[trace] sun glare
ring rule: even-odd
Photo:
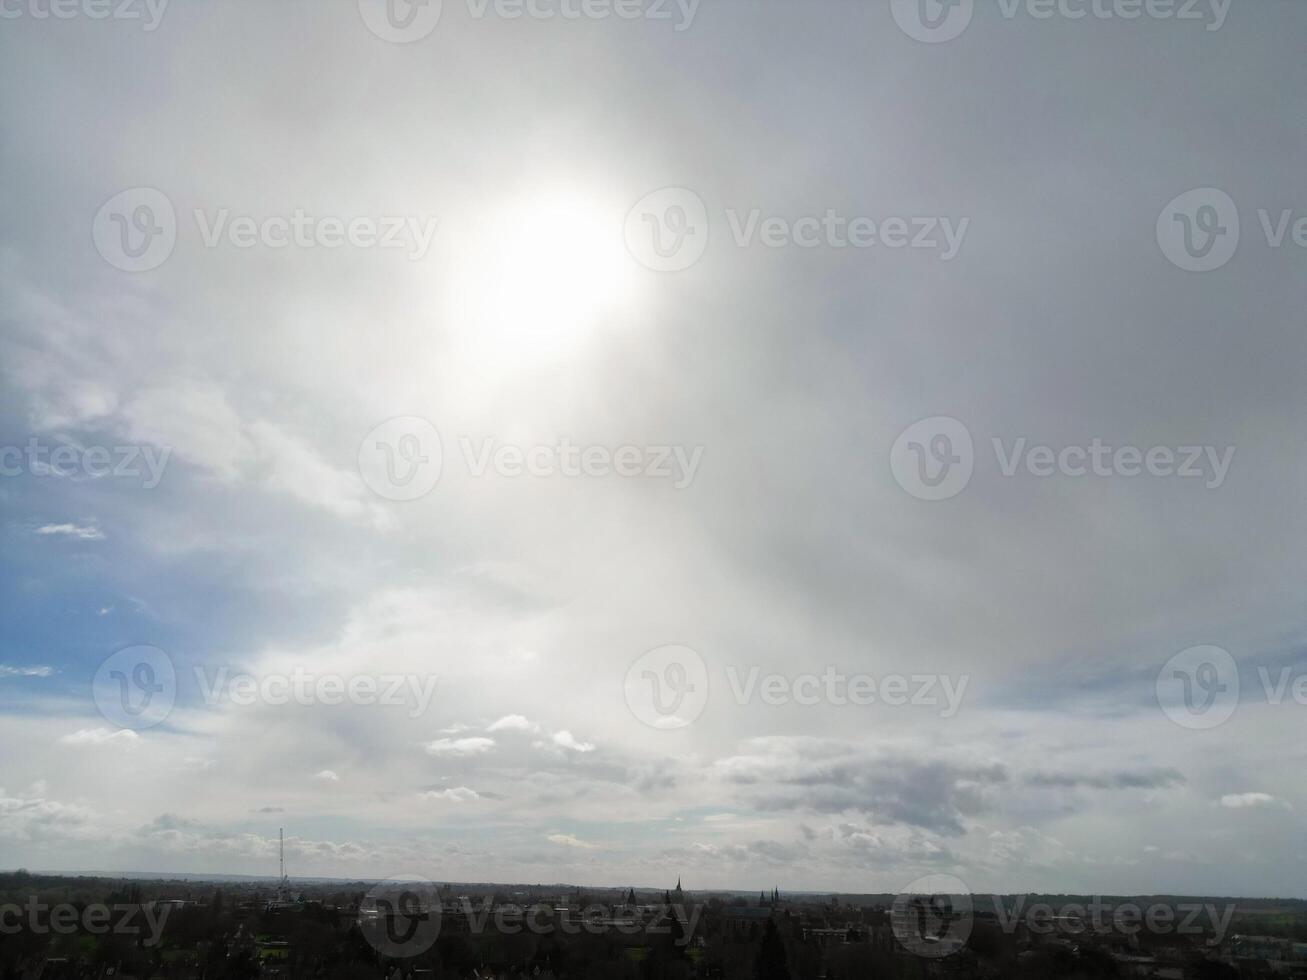
[[[470,350],[503,365],[563,356],[576,351],[603,325],[618,321],[631,291],[634,273],[623,243],[621,212],[613,213],[580,196],[558,195],[537,197],[507,206],[478,228],[465,259],[459,332]]]

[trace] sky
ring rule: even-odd
[[[953,874],[976,892],[1173,893],[1304,897],[1306,675],[1302,273],[1307,256],[1303,41],[1307,8],[1292,0],[893,2],[458,0],[139,1],[0,0],[0,614],[0,868],[274,874],[282,826],[291,875],[669,887],[899,892],[924,875]]]

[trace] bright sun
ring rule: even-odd
[[[600,324],[617,318],[630,295],[635,273],[623,242],[621,213],[614,213],[579,195],[536,196],[507,205],[479,225],[464,257],[458,332],[479,360],[492,359],[502,367],[566,355],[580,348]]]

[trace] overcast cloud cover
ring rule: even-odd
[[[489,880],[894,892],[922,873],[955,873],[976,890],[1302,895],[1305,707],[1292,685],[1305,672],[1304,264],[1292,225],[1273,248],[1257,211],[1307,217],[1305,7],[1295,0],[1239,0],[1205,19],[1033,16],[1023,4],[979,2],[960,37],[929,44],[901,29],[888,2],[703,0],[690,18],[509,18],[449,0],[430,35],[404,44],[378,38],[354,0],[172,0],[158,21],[39,17],[45,3],[6,0],[0,27],[0,446],[136,447],[165,460],[159,480],[22,467],[0,479],[4,626],[0,651],[0,867],[275,874],[277,827],[285,826],[291,874]],[[1234,447],[1221,478],[1003,474],[992,440],[1034,446]],[[558,445],[702,448],[692,478],[474,474],[463,445]],[[925,248],[736,245],[734,234],[754,208],[767,216],[937,217],[967,231],[953,257]],[[414,248],[205,246],[213,216],[293,216],[411,218]],[[435,679],[397,705],[205,702],[218,671],[265,676],[295,672]],[[770,703],[748,681],[753,675],[942,675],[961,692],[953,713],[922,704]],[[372,492],[357,462],[366,435],[394,416],[430,419],[444,446],[440,483],[421,499],[401,503]],[[161,725],[123,729],[96,709],[91,681],[106,657],[138,643],[161,648],[176,666],[176,705]],[[682,271],[653,272],[622,244],[628,211],[663,187],[691,188],[707,207],[706,252]],[[105,260],[91,234],[100,207],[124,189],[157,188],[176,209],[176,249],[158,268],[128,273]],[[1158,673],[1173,655],[1200,644],[1230,651],[1243,689],[1230,720],[1206,730],[1178,724],[1158,705]],[[961,421],[975,441],[974,474],[949,500],[923,501],[902,487],[890,451],[908,425],[941,415]],[[651,728],[627,702],[627,672],[645,652],[674,643],[697,650],[709,678],[703,713],[682,728]],[[1220,188],[1239,207],[1240,247],[1220,269],[1184,271],[1158,245],[1158,215],[1192,188]]]

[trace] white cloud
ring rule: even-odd
[[[32,666],[15,666],[0,664],[0,678],[11,677],[51,677],[55,672],[53,667],[44,665]]]
[[[489,726],[486,731],[491,733],[505,731],[539,732],[540,726],[519,714],[511,714],[500,718]]]
[[[139,736],[135,731],[128,729],[113,730],[101,727],[92,729],[81,729],[58,738],[60,744],[77,746],[88,745],[100,745],[112,743],[132,744],[138,740]]]
[[[592,743],[577,740],[569,731],[562,730],[555,733],[552,737],[552,744],[565,749],[582,753],[594,752],[596,746]]]
[[[335,772],[328,769],[324,769],[315,774],[314,779],[321,781],[334,783],[340,781],[339,775]]]
[[[420,798],[428,800],[440,800],[458,803],[474,801],[481,798],[477,792],[465,786],[461,786],[442,790],[431,790],[419,794]]]
[[[425,743],[424,748],[427,753],[436,756],[462,757],[479,755],[487,752],[494,747],[496,743],[493,739],[482,737],[467,737],[465,738],[444,738]]]
[[[562,846],[579,849],[593,849],[597,846],[584,841],[571,834],[556,833],[548,835],[546,839],[555,844]]]
[[[1223,795],[1220,800],[1221,806],[1232,809],[1237,809],[1283,805],[1282,801],[1271,795],[1263,792],[1247,792],[1243,793]]]
[[[49,524],[38,527],[34,533],[45,536],[65,536],[83,540],[103,540],[105,536],[95,525],[80,525],[69,523]]]

